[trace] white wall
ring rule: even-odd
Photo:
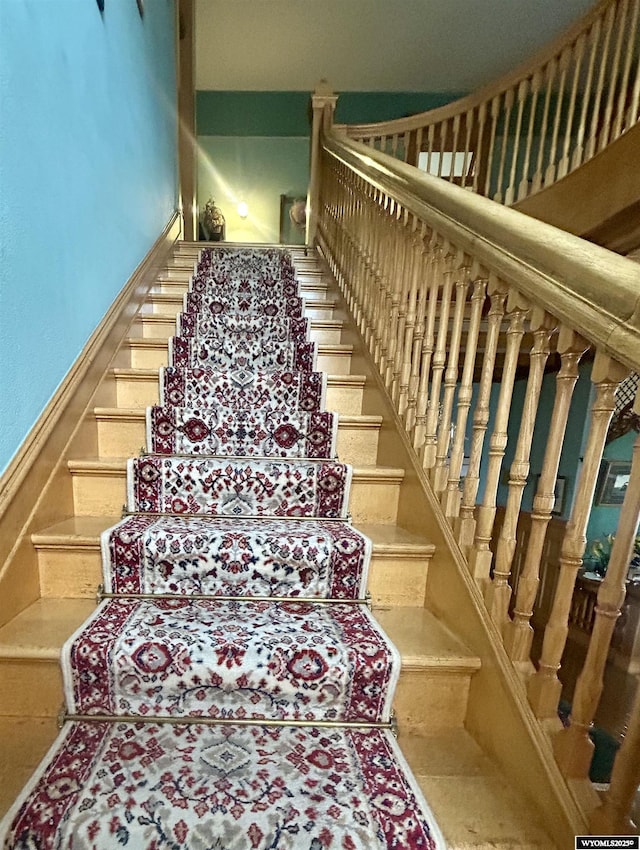
[[[592,0],[393,0],[196,0],[196,88],[200,90],[312,90],[319,79],[326,78],[337,91],[410,91],[451,92],[470,91],[517,66],[579,18],[594,4]]]

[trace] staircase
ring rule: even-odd
[[[429,567],[435,548],[428,536],[398,525],[398,505],[411,486],[404,468],[377,463],[390,454],[384,448],[394,441],[393,426],[340,296],[315,256],[294,249],[294,260],[311,323],[311,338],[318,342],[318,368],[328,372],[327,409],[339,411],[338,457],[355,466],[350,507],[354,524],[374,542],[368,585],[375,616],[401,653],[402,668],[395,704],[402,748],[451,848],[550,848],[555,846],[531,798],[535,789],[517,789],[466,730],[469,690],[481,661],[429,609]],[[61,645],[95,607],[95,592],[100,579],[100,533],[118,520],[125,497],[125,458],[137,454],[145,441],[144,407],[158,402],[158,368],[167,363],[167,338],[175,332],[175,319],[200,249],[196,244],[178,243],[133,323],[100,386],[91,415],[83,422],[67,465],[73,491],[74,514],[32,534],[39,572],[41,597],[0,629],[0,661],[3,686],[0,696],[0,812],[6,810],[53,739],[63,695],[58,661]]]

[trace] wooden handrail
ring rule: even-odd
[[[636,370],[640,370],[640,266],[607,250],[553,227],[419,171],[399,161],[390,162],[388,157],[358,142],[329,133],[324,140],[325,151],[394,199],[408,211],[425,222],[505,280],[516,281],[519,291],[533,302],[543,306],[576,331],[621,362]]]
[[[600,0],[584,17],[553,42],[515,70],[475,92],[442,107],[395,120],[355,125],[339,125],[347,136],[416,166],[420,163],[420,153],[426,153],[426,170],[506,204],[522,200],[557,181],[597,154],[638,122],[640,99],[640,58],[638,48],[640,25],[640,0]],[[443,166],[443,154],[451,155],[451,165]],[[459,165],[454,167],[456,153]]]

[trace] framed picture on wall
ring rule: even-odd
[[[613,461],[603,460],[596,490],[595,501],[595,506],[617,506],[623,503],[630,477],[631,467],[631,461]]]

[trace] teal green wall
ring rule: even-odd
[[[279,238],[279,209],[281,193],[293,197],[306,196],[309,176],[310,93],[294,91],[198,91],[196,95],[196,121],[199,151],[197,198],[201,209],[211,195],[227,217],[226,237],[228,241],[278,242]],[[455,94],[401,92],[347,92],[339,95],[335,121],[342,123],[366,122],[396,118],[438,106],[455,98]],[[245,200],[249,206],[249,218],[241,221],[236,212],[238,200]]]
[[[123,285],[155,241],[177,205],[174,4],[171,0],[148,0],[142,20],[134,0],[107,0],[102,16],[94,0],[0,0],[0,473],[6,467]]]
[[[308,178],[309,144],[307,137],[261,137],[205,136],[199,138],[198,175],[198,197],[201,208],[211,196],[226,218],[226,241],[246,241],[270,243],[279,242],[280,194],[295,197],[306,197]],[[248,204],[249,214],[245,220],[238,217],[237,206],[242,199]]]
[[[610,533],[615,534],[617,528],[621,506],[600,506],[594,505],[591,512],[587,532],[587,540],[592,541]],[[633,445],[638,435],[634,430],[607,445],[603,456],[605,460],[617,460],[630,461],[632,457]]]

